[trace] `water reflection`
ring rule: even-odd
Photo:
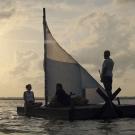
[[[58,121],[52,120],[47,120],[40,118],[30,118],[19,116],[16,113],[16,106],[22,104],[22,101],[0,101],[0,106],[1,104],[0,111],[0,135],[6,134],[15,135],[41,135],[117,135],[131,135],[135,133],[134,124],[135,126],[135,119],[119,119],[108,121],[98,120],[100,121],[94,121],[90,120],[84,121],[73,121],[75,122],[64,121],[56,120]]]

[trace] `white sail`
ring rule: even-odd
[[[56,85],[57,83],[61,83],[63,86],[64,90],[68,93],[72,92],[73,93],[77,96],[82,96],[84,93],[84,89],[86,93],[86,98],[88,99],[90,103],[98,103],[102,101],[98,94],[97,95],[96,90],[98,87],[102,88],[94,78],[77,62],[63,49],[62,49],[53,37],[47,26],[46,27],[46,49],[47,54],[46,63],[46,70],[45,68],[46,74],[46,90],[48,94],[48,100],[50,101],[53,96],[55,95],[56,89]]]

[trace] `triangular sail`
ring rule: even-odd
[[[46,62],[46,70],[45,68],[46,74],[46,89],[48,96],[48,100],[50,101],[55,94],[56,90],[56,85],[57,83],[61,83],[63,86],[64,90],[68,93],[72,92],[73,93],[77,96],[82,96],[84,93],[84,89],[86,92],[86,97],[90,102],[91,103],[97,103],[101,102],[101,99],[96,92],[96,90],[98,87],[102,88],[94,78],[79,64],[74,60],[72,56],[71,56],[63,49],[62,49],[53,37],[47,25],[46,26],[46,47],[47,51]]]

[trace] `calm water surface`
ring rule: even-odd
[[[118,119],[110,121],[102,121],[104,120],[96,121],[91,120],[83,121],[73,121],[75,122],[63,121],[60,120],[56,121],[51,121],[40,118],[28,118],[20,116],[17,115],[16,110],[16,106],[21,105],[24,103],[22,101],[12,100],[0,100],[0,135],[5,135],[9,134],[12,135],[135,135],[135,119],[128,119],[130,118],[122,119]],[[135,100],[125,100],[127,101],[122,101],[125,102],[132,103],[134,102],[135,104]]]

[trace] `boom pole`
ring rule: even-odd
[[[45,8],[43,8],[43,24],[44,38],[44,77],[45,81],[44,79],[45,85],[44,83],[45,97],[45,104],[47,107],[48,103],[48,98],[47,85],[47,76],[46,78],[47,74],[46,72],[47,62],[46,64],[47,53],[46,40],[46,29],[47,25],[46,20],[46,15]]]

